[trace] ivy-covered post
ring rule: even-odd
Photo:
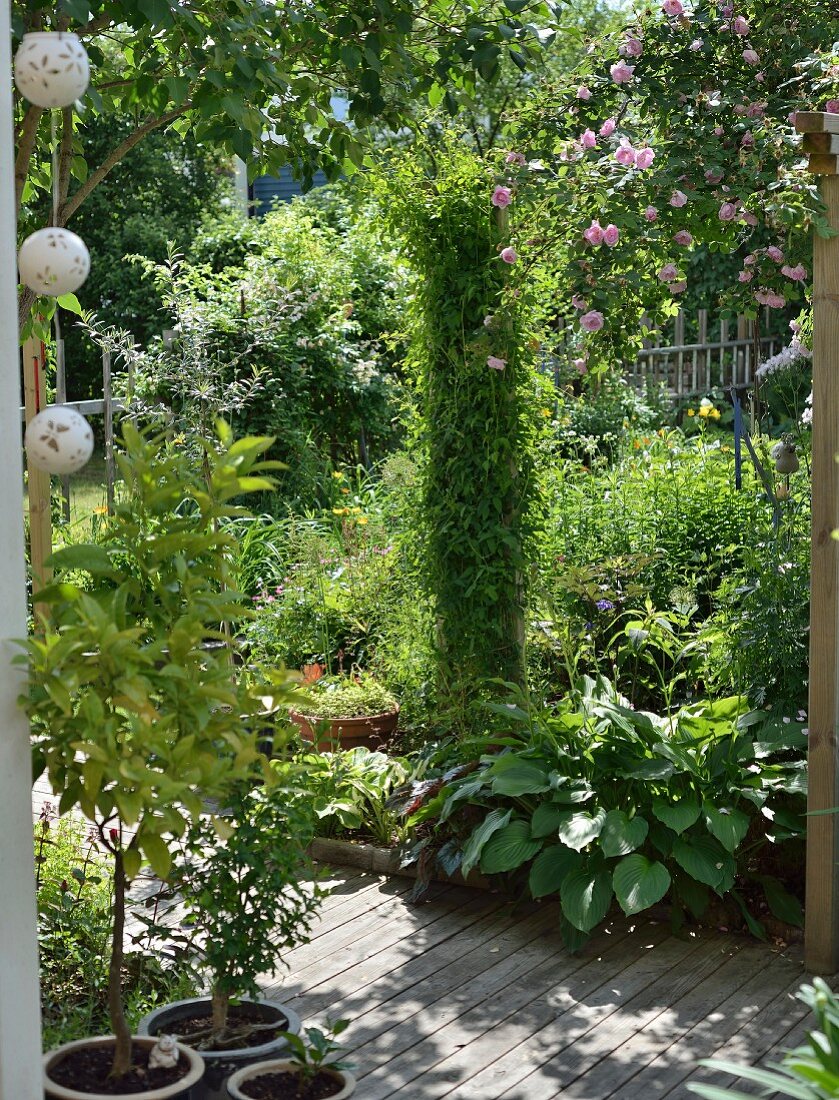
[[[2,889],[0,893],[0,1097],[18,1100],[42,1100],[43,1095],[31,803],[32,776],[28,723],[17,705],[17,695],[26,687],[20,672],[11,665],[13,652],[9,640],[26,636],[26,581],[22,497],[22,464],[17,306],[17,261],[15,252],[14,167],[10,6],[8,0],[0,0],[0,127],[0,406],[6,427],[0,434],[0,460],[3,466],[0,537],[0,605],[3,609],[3,640],[0,644],[0,821]]]
[[[385,177],[388,207],[417,275],[412,322],[412,352],[420,398],[418,441],[422,459],[421,566],[435,609],[440,695],[455,724],[472,701],[493,693],[487,682],[502,680],[525,687],[525,591],[534,514],[535,386],[530,358],[529,296],[520,284],[522,267],[513,243],[507,206],[516,200],[512,188],[500,185],[495,170],[454,137],[442,145],[393,160]]]
[[[839,543],[834,536],[839,526],[839,258],[839,237],[816,234],[814,242],[813,334],[812,507],[808,770],[809,776],[806,887],[805,960],[808,971],[833,974],[839,969],[839,812],[839,696]],[[810,171],[821,175],[821,193],[829,226],[839,229],[839,115],[804,111],[796,116],[796,128],[805,134],[804,147],[810,154]]]

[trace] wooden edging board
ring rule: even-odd
[[[356,843],[337,839],[315,838],[308,847],[308,854],[317,862],[333,865],[349,866],[381,874],[393,874],[411,878],[418,878],[416,865],[402,866],[400,853],[395,850],[365,843]],[[435,881],[487,890],[495,888],[487,878],[473,871],[465,879],[459,871],[450,877],[437,872],[432,876]]]

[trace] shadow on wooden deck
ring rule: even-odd
[[[784,951],[712,930],[694,930],[677,937],[664,925],[645,918],[615,920],[575,957],[561,945],[556,904],[513,907],[496,895],[454,886],[435,886],[427,904],[407,904],[411,882],[345,869],[328,874],[333,889],[310,943],[285,956],[290,969],[265,989],[291,1005],[308,1022],[349,1017],[353,1024],[344,1035],[357,1067],[359,1100],[460,1098],[478,1100],[547,1100],[561,1096],[580,1100],[688,1098],[687,1080],[732,1081],[695,1068],[698,1060],[712,1055],[757,1062],[801,1041],[807,1021],[807,1009],[792,997],[803,977],[799,948]]]

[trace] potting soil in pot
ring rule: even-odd
[[[245,1005],[231,1006],[228,1012],[228,1026],[231,1042],[208,1046],[202,1042],[201,1033],[207,1033],[211,1020],[211,1010],[209,1004],[205,1013],[180,1018],[165,1026],[170,1028],[188,1045],[199,1051],[205,1050],[216,1052],[233,1049],[237,1050],[264,1045],[276,1039],[288,1026],[288,1020],[280,1014],[269,1027],[259,1026],[248,1034],[238,1035],[240,1028],[244,1031],[248,1025],[264,1025],[266,1021],[263,1015]],[[197,1034],[198,1040],[192,1040]]]
[[[320,1072],[303,1091],[298,1091],[299,1081],[298,1075],[290,1072],[265,1073],[245,1080],[239,1087],[244,1094],[256,1100],[324,1100],[342,1091],[343,1083],[331,1074]]]
[[[149,1049],[135,1044],[132,1053],[133,1069],[126,1075],[118,1079],[108,1079],[113,1061],[113,1047],[84,1048],[75,1050],[57,1064],[50,1067],[49,1076],[55,1083],[80,1092],[100,1093],[118,1096],[135,1094],[172,1085],[187,1075],[191,1064],[182,1056],[177,1065],[171,1068],[148,1068]]]

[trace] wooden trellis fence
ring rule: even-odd
[[[663,385],[674,399],[703,394],[714,388],[751,383],[756,368],[754,322],[739,316],[735,322],[715,321],[709,324],[708,310],[700,309],[689,331],[696,333],[696,342],[685,342],[686,319],[683,311],[678,314],[669,333],[658,333],[658,340],[647,340],[634,363],[626,368],[625,375],[632,386],[642,392],[649,386],[656,388]],[[760,362],[777,353],[784,345],[783,337],[767,336],[760,339]]]

